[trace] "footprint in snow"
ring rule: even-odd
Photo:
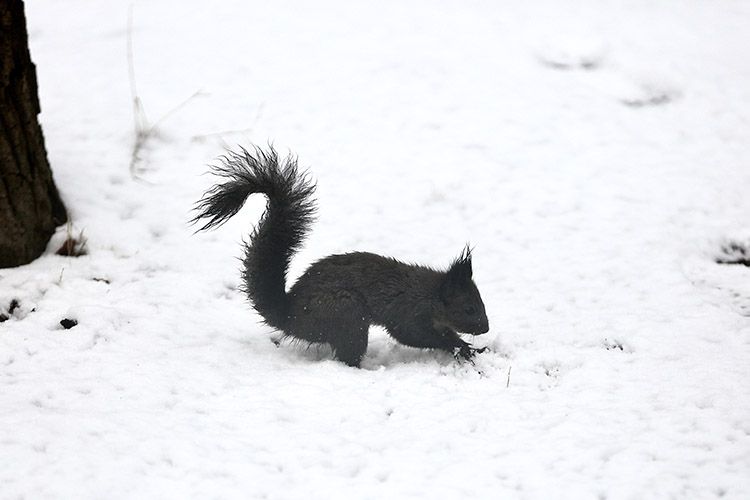
[[[609,94],[623,105],[632,108],[640,108],[660,106],[673,102],[682,96],[678,86],[659,76],[656,71],[629,76],[620,72],[596,72],[597,76],[591,75],[590,84],[605,94]],[[608,49],[603,41],[590,37],[568,36],[545,42],[535,50],[537,60],[543,65],[554,70],[591,72],[604,68],[608,58]],[[615,65],[607,64],[611,69]]]
[[[632,353],[633,351],[631,347],[622,341],[617,339],[613,339],[605,338],[602,343],[602,345],[606,350],[616,352],[621,352]]]
[[[686,260],[682,266],[685,277],[695,286],[705,291],[707,299],[716,304],[727,304],[742,316],[750,317],[750,238],[744,239],[726,239],[718,243],[714,243],[714,248]]]
[[[632,108],[640,108],[664,105],[674,101],[680,96],[680,92],[672,85],[665,82],[649,81],[634,82],[629,90],[624,91],[619,100],[625,105]]]
[[[543,65],[552,69],[565,71],[578,70],[590,71],[598,69],[603,66],[606,58],[607,48],[604,42],[596,38],[577,36],[568,36],[550,40],[546,40],[535,49],[536,59]]]
[[[730,240],[721,245],[720,250],[715,258],[715,262],[718,264],[733,265],[740,265],[750,267],[750,241],[746,242]]]
[[[742,316],[750,317],[750,285],[748,281],[748,275],[750,275],[750,245],[750,239],[742,241],[740,240],[729,240],[722,244],[713,261],[719,265],[727,268],[726,284],[722,283],[721,288],[728,291],[734,306]]]
[[[14,314],[20,305],[17,299],[12,299],[9,305],[4,310],[0,311],[0,322],[4,322],[10,319]]]

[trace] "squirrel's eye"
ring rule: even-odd
[[[464,310],[467,315],[472,315],[476,313],[476,310],[474,306],[466,306]]]

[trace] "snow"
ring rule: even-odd
[[[128,172],[134,136],[127,56],[129,2],[26,1],[32,56],[37,65],[43,125],[53,172],[71,215],[74,235],[83,229],[89,254],[75,259],[54,255],[67,233],[61,227],[43,257],[24,267],[0,270],[0,314],[16,299],[19,305],[0,326],[0,498],[688,498],[747,498],[750,486],[750,267],[716,264],[728,242],[750,242],[750,58],[750,5],[740,1],[406,2],[210,2],[157,0],[132,4],[132,40],[137,89],[156,133],[141,150],[136,179]],[[375,329],[361,370],[333,361],[329,349],[280,344],[238,293],[240,242],[261,214],[264,200],[256,199],[220,230],[195,236],[187,223],[192,205],[214,179],[201,175],[226,146],[269,143],[294,153],[318,181],[319,219],[291,269],[292,280],[316,259],[336,251],[367,250],[433,266],[446,266],[468,240],[474,249],[475,278],[487,306],[491,331],[476,342],[490,347],[472,367],[447,355],[400,346]],[[67,331],[58,323],[66,317],[79,323]]]

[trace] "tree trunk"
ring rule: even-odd
[[[29,51],[23,0],[0,0],[0,267],[12,267],[30,262],[43,252],[56,227],[67,220],[66,211],[53,180],[46,153],[42,131],[37,118],[40,108],[37,92],[36,72]]]

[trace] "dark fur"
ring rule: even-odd
[[[461,339],[457,332],[481,335],[489,330],[484,305],[472,277],[471,253],[468,246],[445,272],[369,253],[359,252],[328,256],[310,266],[286,293],[286,275],[291,257],[299,248],[313,221],[315,210],[313,195],[315,188],[307,176],[299,172],[296,160],[290,157],[280,160],[272,146],[267,152],[257,148],[252,151],[229,152],[212,171],[225,181],[211,188],[196,205],[197,215],[192,221],[207,220],[200,230],[215,228],[237,213],[251,194],[262,193],[268,197],[267,210],[245,245],[243,280],[245,291],[254,307],[267,324],[294,338],[314,343],[328,343],[333,348],[336,358],[352,366],[358,366],[367,349],[369,325],[382,325],[400,343],[414,347],[443,349],[469,361],[478,351]]]

